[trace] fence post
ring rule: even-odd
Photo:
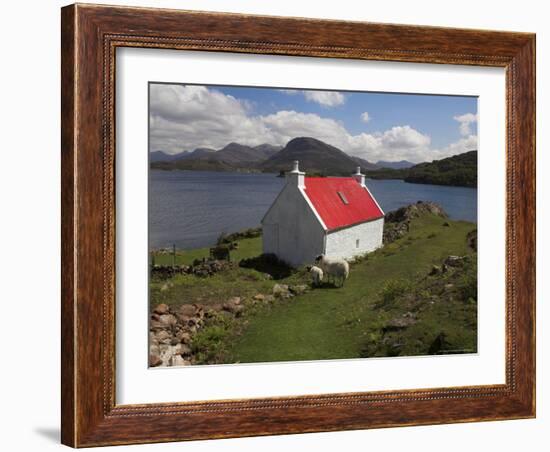
[[[172,266],[173,270],[175,270],[176,264],[176,246],[177,245],[173,244],[173,253],[172,258],[173,256],[172,262]]]

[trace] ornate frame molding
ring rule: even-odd
[[[64,360],[62,364],[62,442],[73,447],[352,429],[533,417],[535,413],[535,36],[530,34],[256,16],[84,5],[77,4],[62,8],[62,345]],[[500,385],[200,402],[119,406],[115,404],[115,112],[115,68],[117,47],[135,47],[270,54],[506,67],[507,146],[506,293],[506,384]]]

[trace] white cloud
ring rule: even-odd
[[[408,125],[402,126],[395,126],[388,130],[371,134],[363,133],[353,136],[349,136],[349,145],[347,148],[348,153],[374,162],[378,160],[401,160],[405,159],[414,162],[418,162],[433,159],[430,147],[431,140],[429,136],[421,133]]]
[[[434,157],[434,159],[438,159],[446,157],[463,153],[468,151],[477,150],[478,148],[478,139],[477,135],[469,135],[466,137],[464,137],[457,141],[452,143],[437,152],[441,155],[438,157]]]
[[[325,91],[297,90],[298,89],[278,89],[279,92],[289,95],[293,95],[302,94],[307,101],[314,102],[324,107],[332,107],[344,104],[346,99],[344,95],[341,92]]]
[[[284,110],[268,115],[253,115],[247,103],[213,89],[201,86],[163,85],[151,85],[150,112],[150,136],[151,150],[163,150],[171,154],[200,147],[220,148],[233,141],[248,145],[267,143],[284,145],[294,137],[311,136],[337,147],[348,153],[374,162],[378,160],[408,160],[414,162],[431,161],[477,148],[477,136],[467,135],[457,142],[440,149],[432,149],[430,137],[407,125],[396,126],[385,131],[352,135],[340,121],[315,114]]]
[[[291,89],[279,89],[276,91],[289,95],[295,95],[299,93],[300,92],[299,90]]]
[[[363,112],[360,116],[362,121],[366,123],[367,123],[372,119],[368,112]]]
[[[470,125],[478,121],[478,114],[468,113],[465,114],[456,116],[455,115],[453,119],[459,122],[460,133],[464,136],[471,135],[471,130]]]
[[[345,102],[345,96],[339,92],[321,91],[304,91],[304,96],[306,100],[317,103],[322,106],[327,107],[332,107],[344,104]]]

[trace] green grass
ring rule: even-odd
[[[466,235],[476,226],[472,223],[450,221],[434,215],[426,215],[413,221],[407,235],[375,252],[351,266],[350,277],[342,289],[327,285],[288,300],[254,306],[246,310],[242,318],[229,320],[225,318],[216,319],[194,338],[195,349],[200,350],[199,362],[262,362],[307,360],[379,356],[380,350],[368,351],[368,345],[381,342],[383,329],[390,318],[403,310],[402,306],[391,306],[415,288],[418,281],[427,275],[433,264],[440,264],[449,255],[464,255],[473,253],[467,244]],[[239,240],[239,248],[231,252],[232,268],[207,278],[201,278],[191,275],[179,275],[167,281],[151,281],[151,306],[161,303],[176,305],[187,303],[218,304],[233,296],[240,296],[246,301],[258,293],[269,294],[275,282],[287,284],[309,283],[309,275],[303,269],[293,272],[289,277],[275,281],[265,274],[249,268],[240,268],[237,264],[240,259],[258,256],[261,252],[261,237]],[[420,341],[427,330],[438,327],[434,324],[445,312],[435,312],[410,329],[412,341]],[[176,264],[189,264],[195,259],[208,256],[208,248],[178,252]],[[476,281],[466,280],[460,289],[465,297],[473,293]],[[171,255],[156,255],[156,264],[171,264]],[[453,313],[449,313],[448,329],[452,331]],[[462,333],[458,327],[453,333],[455,338]],[[457,323],[465,319],[458,314]],[[447,221],[451,227],[442,226]],[[471,329],[475,336],[475,325]]]
[[[166,283],[162,281],[153,281],[150,286],[151,294],[151,302],[153,306],[160,303],[164,303],[174,306],[185,304],[200,303],[205,305],[223,303],[229,298],[235,296],[245,297],[254,295],[260,292],[269,292],[273,285],[273,281],[268,279],[264,274],[252,270],[236,267],[226,271],[220,272],[210,277],[200,278],[193,275],[178,275],[171,279],[167,289],[162,289]]]
[[[251,319],[245,331],[228,351],[229,362],[260,362],[350,358],[361,356],[365,343],[376,337],[387,318],[379,311],[373,308],[379,293],[389,280],[411,281],[427,273],[433,264],[439,264],[449,254],[464,255],[471,252],[466,243],[466,235],[473,227],[472,223],[462,222],[449,222],[451,227],[443,228],[444,219],[429,215],[413,221],[409,235],[369,255],[368,259],[352,266],[349,279],[343,288],[325,288],[314,290],[285,304],[275,306]]]
[[[262,246],[261,237],[240,240],[238,249],[231,251],[231,259],[233,267],[225,271],[217,273],[210,277],[200,278],[193,275],[178,275],[170,279],[168,283],[162,280],[152,280],[150,286],[150,296],[151,306],[164,303],[174,306],[183,304],[198,303],[208,305],[222,303],[232,296],[251,297],[259,293],[271,293],[274,282],[267,274],[251,269],[238,267],[238,262],[242,259],[258,256],[261,252]],[[177,253],[177,265],[183,264],[190,265],[195,259],[209,256],[209,248],[204,248]],[[294,273],[289,277],[276,282],[284,283],[296,283],[309,280],[302,270]],[[171,265],[171,256],[163,254],[155,256],[155,263]]]
[[[243,239],[238,241],[239,245],[238,249],[230,251],[231,260],[237,262],[244,258],[258,256],[262,251],[262,246],[261,237],[257,237],[255,238]],[[186,251],[176,250],[176,265],[191,265],[195,259],[201,259],[209,256],[209,248],[199,248],[201,249],[184,250]],[[157,253],[155,255],[155,264],[160,265],[173,265],[173,254]]]

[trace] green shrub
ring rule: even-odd
[[[395,301],[399,297],[411,290],[411,285],[409,281],[403,280],[389,280],[384,286],[380,293],[380,305],[389,305]]]

